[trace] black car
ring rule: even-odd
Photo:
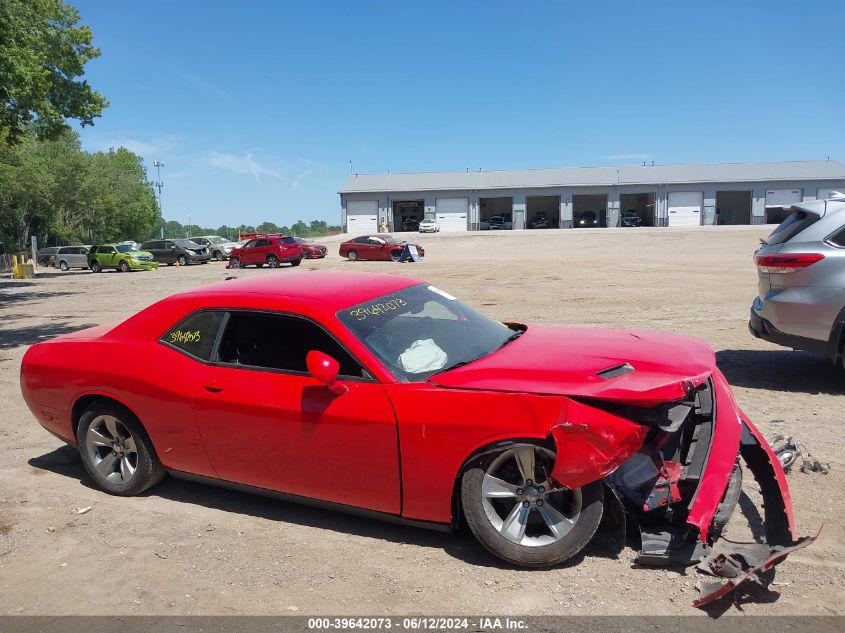
[[[169,240],[151,240],[143,243],[140,249],[150,252],[153,256],[154,261],[169,265],[178,264],[182,266],[192,263],[207,263],[211,258],[207,248],[188,239],[171,239]]]
[[[528,228],[534,229],[555,228],[553,221],[544,213],[540,213],[533,217],[528,223]]]
[[[622,227],[638,227],[643,226],[643,221],[641,217],[637,212],[632,210],[627,210],[629,211],[625,211],[622,217]]]

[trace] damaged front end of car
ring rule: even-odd
[[[699,569],[723,580],[702,584],[702,595],[693,604],[700,607],[721,597],[757,573],[771,568],[791,552],[812,543],[816,537],[796,538],[792,504],[783,468],[768,443],[737,405],[726,380],[717,368],[708,377],[676,382],[681,398],[666,402],[646,402],[638,400],[571,397],[564,420],[550,429],[559,454],[550,478],[571,490],[600,479],[606,484],[606,515],[612,519],[617,538],[624,542],[627,521],[639,529],[641,544],[635,563],[650,566],[698,565]],[[764,510],[764,543],[736,543],[720,536],[740,498],[743,473],[742,461],[759,486]]]

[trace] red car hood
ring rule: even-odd
[[[449,388],[488,390],[576,396],[618,401],[645,406],[683,398],[691,386],[696,386],[706,380],[715,368],[715,355],[707,344],[696,339],[667,333],[600,329],[581,329],[532,325],[516,340],[490,355],[464,366],[431,377],[429,382]],[[598,374],[626,364],[630,365],[604,376]]]

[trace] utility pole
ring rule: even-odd
[[[190,238],[191,222],[191,213],[188,213],[188,224],[186,228],[186,238]]]
[[[162,218],[161,235],[161,239],[164,239],[164,222],[162,206],[162,201],[161,203],[162,196],[161,192],[163,185],[160,174],[160,170],[164,165],[163,161],[157,159],[153,161],[157,171],[157,180],[154,184],[158,189],[158,197],[159,211]]]

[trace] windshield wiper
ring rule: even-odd
[[[516,331],[503,341],[497,349],[501,349],[518,338],[525,333],[525,329]]]

